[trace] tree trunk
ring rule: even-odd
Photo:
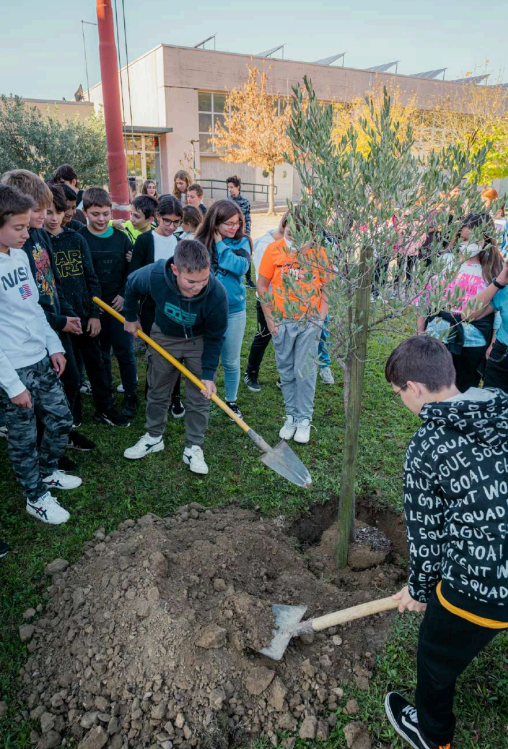
[[[338,533],[335,560],[338,567],[343,569],[347,564],[349,542],[354,536],[354,513],[356,468],[360,417],[368,336],[368,322],[372,275],[372,249],[362,246],[359,267],[359,283],[356,293],[354,323],[358,332],[355,334],[347,400],[346,427],[344,439],[339,502]]]
[[[270,177],[268,199],[268,210],[267,215],[275,215],[275,166],[270,171]]]

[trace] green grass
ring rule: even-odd
[[[337,385],[327,388],[318,380],[312,442],[306,446],[292,445],[313,474],[313,487],[307,491],[296,488],[262,466],[256,448],[228,418],[214,406],[204,448],[211,474],[200,480],[182,462],[184,424],[171,418],[165,435],[166,450],[143,461],[128,462],[121,455],[144,432],[142,408],[132,427],[123,430],[94,425],[88,417],[81,431],[98,443],[97,452],[77,456],[84,484],[78,490],[61,495],[62,503],[73,514],[70,522],[62,527],[47,527],[26,516],[23,500],[13,477],[4,442],[0,443],[0,497],[2,504],[2,525],[0,534],[14,549],[0,564],[1,615],[0,642],[0,699],[9,702],[9,714],[0,721],[0,748],[28,747],[31,724],[15,718],[24,707],[16,702],[17,674],[26,657],[26,647],[20,644],[17,632],[23,611],[42,602],[48,579],[43,575],[44,566],[57,556],[73,561],[79,557],[81,546],[101,524],[108,532],[126,518],[137,518],[148,512],[166,516],[186,502],[197,501],[210,506],[234,502],[248,508],[258,507],[265,515],[292,515],[315,502],[324,502],[338,492],[344,419],[341,374],[335,369]],[[392,398],[383,374],[383,363],[392,345],[386,341],[371,345],[365,401],[362,416],[357,490],[359,494],[376,496],[380,502],[394,508],[401,508],[401,476],[404,448],[418,421]],[[468,671],[460,687],[457,702],[458,727],[457,749],[497,749],[508,746],[506,729],[508,682],[506,638],[500,637]],[[378,666],[369,694],[349,691],[344,700],[355,695],[362,709],[359,718],[369,724],[374,746],[401,747],[383,716],[382,698],[387,688],[400,688],[409,694],[414,685],[417,618],[406,615],[406,619],[398,619]],[[273,351],[269,347],[261,374],[262,394],[252,394],[241,383],[239,399],[246,421],[272,445],[276,445],[283,416],[282,395],[277,387]],[[327,747],[345,747],[342,728],[348,720],[339,710],[339,722]],[[245,361],[254,327],[253,297],[249,299],[249,319],[242,361]],[[144,385],[144,362],[140,360],[140,393]],[[91,416],[90,402],[86,398],[87,416]],[[219,378],[219,394],[224,392]]]

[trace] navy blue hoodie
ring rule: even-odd
[[[226,290],[211,272],[207,286],[197,295],[193,297],[183,296],[178,287],[176,277],[171,268],[173,257],[166,261],[160,260],[137,270],[128,276],[125,292],[123,312],[127,322],[135,322],[138,318],[139,301],[149,293],[155,304],[155,322],[164,335],[179,338],[195,338],[203,335],[204,343],[202,358],[202,379],[212,380],[219,363],[219,359],[228,323],[228,306]]]
[[[508,396],[499,390],[472,388],[465,393],[445,401],[426,404],[419,415],[423,423],[409,445],[406,453],[404,483],[404,499],[410,557],[409,592],[415,600],[426,602],[437,584],[442,582],[438,591],[446,602],[459,609],[493,621],[508,622]]]

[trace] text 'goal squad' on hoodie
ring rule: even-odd
[[[404,497],[410,558],[409,592],[415,600],[426,601],[440,579],[442,597],[454,606],[482,617],[508,622],[508,396],[499,390],[483,390],[472,388],[465,393],[445,401],[425,404],[419,416],[423,424],[413,438],[406,451],[404,482]]]

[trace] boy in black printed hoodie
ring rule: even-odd
[[[447,348],[436,339],[419,336],[402,342],[390,356],[386,366],[386,378],[408,409],[419,416],[423,423],[408,446],[404,469],[404,500],[410,556],[409,584],[394,597],[399,603],[399,610],[425,611],[418,642],[416,708],[395,692],[387,694],[385,705],[388,717],[397,732],[415,749],[451,749],[455,725],[453,703],[456,679],[500,630],[508,629],[508,396],[501,391],[472,388],[462,395],[456,387],[453,360]]]
[[[98,422],[116,426],[129,426],[128,419],[116,411],[112,394],[109,387],[108,377],[102,357],[99,342],[101,325],[98,306],[93,303],[93,296],[101,296],[101,287],[95,272],[90,251],[84,238],[73,230],[62,226],[67,204],[61,185],[50,186],[52,197],[52,204],[47,210],[45,225],[46,230],[51,237],[54,259],[66,297],[80,318],[82,335],[71,335],[71,341],[75,355],[81,355],[90,383],[96,411],[95,418]],[[71,435],[70,441],[75,449],[87,450],[88,440],[82,436]],[[73,410],[74,421],[80,423],[82,419],[82,408],[80,394],[78,390]]]

